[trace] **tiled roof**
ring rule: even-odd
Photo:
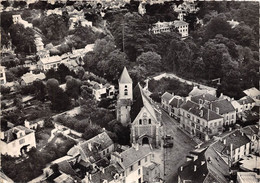
[[[99,154],[97,153],[107,148],[112,145],[113,145],[113,142],[106,132],[102,132],[104,133],[99,134],[96,136],[92,138],[85,142],[79,144],[78,147],[81,155],[83,159],[88,160],[86,159],[90,159],[91,162],[95,162],[101,158]],[[75,149],[74,152],[76,152]]]
[[[257,88],[253,87],[249,89],[243,91],[246,95],[251,97],[255,97],[260,95],[260,92]]]
[[[174,26],[177,27],[184,26],[188,25],[188,23],[180,20],[175,20],[174,22]]]
[[[133,102],[132,109],[130,113],[132,122],[134,121],[136,117],[139,113],[143,106],[144,107],[145,107],[153,117],[155,120],[160,121],[160,115],[158,110],[154,104],[152,104],[150,100],[144,93],[142,88],[140,84],[138,83],[134,89],[133,96]]]
[[[42,80],[46,78],[44,73],[35,74],[29,73],[24,74],[21,78],[26,84],[29,84],[38,79],[41,80]]]
[[[240,105],[249,104],[256,102],[249,96],[246,96],[242,98],[237,101]]]
[[[160,97],[163,99],[167,101],[168,103],[173,97],[173,95],[167,92],[166,92]]]
[[[123,161],[121,161],[121,162],[125,168],[129,167],[130,166],[136,162],[142,159],[149,154],[152,153],[152,149],[147,145],[143,146],[139,145],[138,150],[134,147],[132,147],[122,152],[120,155]]]
[[[123,71],[119,79],[119,83],[132,83],[132,81],[131,77],[130,77],[128,72],[125,66],[123,70]]]
[[[74,179],[69,175],[65,174],[61,174],[61,175],[54,179],[54,182],[57,183],[61,183],[59,182],[66,183],[74,183]]]
[[[54,56],[43,58],[40,60],[43,64],[48,64],[56,62],[60,62],[62,60],[61,57],[56,55],[57,56]]]
[[[178,108],[183,104],[184,100],[181,98],[174,98],[170,103],[171,106]]]
[[[191,101],[188,101],[182,105],[181,108],[195,115],[208,121],[215,120],[215,119],[219,119],[223,118],[223,117],[212,111],[203,107],[200,108],[199,104],[197,104]],[[201,113],[202,111],[203,115],[201,117]]]
[[[249,125],[251,126],[247,126],[241,129],[246,135],[251,136],[255,134],[257,135],[259,130],[258,125]]]
[[[204,104],[205,101],[211,102],[216,100],[218,99],[214,96],[210,94],[206,93],[204,94],[203,94],[191,97],[191,101],[192,101],[199,104],[199,101],[202,100]]]
[[[232,102],[227,101],[229,100],[224,99],[224,100],[215,101],[211,103],[212,105],[212,110],[215,111],[216,111],[217,106],[219,109],[219,114],[222,114],[220,115],[231,112],[235,112],[235,109],[231,103]]]
[[[189,96],[195,96],[209,93],[210,94],[216,93],[215,92],[215,91],[203,89],[200,89],[196,87],[195,86],[189,94]]]

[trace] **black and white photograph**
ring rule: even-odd
[[[0,125],[0,183],[260,183],[260,63],[259,59],[260,1],[228,0],[0,0]]]

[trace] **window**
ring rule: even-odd
[[[125,88],[124,93],[125,96],[128,95],[128,90],[126,89]]]
[[[190,118],[190,114],[187,114],[187,117]]]
[[[142,119],[139,119],[139,125],[142,125]]]
[[[139,168],[138,170],[138,174],[139,176],[141,172]]]
[[[125,85],[125,88],[127,88],[127,85]]]
[[[228,114],[226,118],[228,121]]]
[[[151,124],[151,119],[150,120],[149,118],[148,123]]]
[[[130,171],[133,171],[133,165],[130,166]]]
[[[200,123],[200,121],[201,120],[197,119],[197,123]]]
[[[217,126],[217,122],[215,122],[214,125],[215,128]]]
[[[109,149],[107,149],[107,153],[109,153]]]
[[[140,166],[141,165],[141,161],[138,161],[138,166]]]
[[[234,115],[232,115],[232,119],[234,119]]]
[[[147,162],[147,157],[145,157],[145,162]]]
[[[25,139],[21,139],[20,141],[19,139],[19,144],[21,144],[25,143]]]
[[[0,73],[0,77],[3,77],[3,73]]]

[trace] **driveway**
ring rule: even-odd
[[[174,139],[174,146],[171,148],[164,148],[164,152],[165,174],[165,178],[167,183],[172,183],[177,182],[177,173],[178,169],[182,164],[186,162],[186,156],[188,155],[190,151],[194,149],[197,144],[187,135],[178,128],[179,124],[176,120],[169,116],[166,112],[162,110],[162,121],[164,129],[164,133],[167,134],[171,135]]]

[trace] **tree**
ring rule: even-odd
[[[11,89],[10,87],[6,86],[1,86],[0,89],[0,93],[4,95],[9,94]]]
[[[58,89],[57,87],[54,94],[53,92],[53,95],[51,99],[52,104],[51,107],[53,110],[58,111],[63,111],[69,109],[69,108],[71,104],[70,98],[68,96],[59,86]]]
[[[47,92],[48,96],[51,101],[55,99],[54,98],[59,87],[59,83],[58,80],[54,79],[48,79],[46,85]]]
[[[161,62],[161,56],[159,55],[155,52],[152,52],[150,51],[148,52],[143,53],[139,56],[138,56],[136,61],[139,65],[144,67],[149,71],[155,72],[160,70]]]
[[[19,93],[18,96],[17,94],[13,101],[13,103],[17,108],[18,109],[20,110],[24,108],[23,107],[22,97]]]
[[[78,79],[76,79],[70,76],[67,76],[66,79],[66,92],[68,96],[75,99],[75,100],[78,99],[78,98],[80,94],[80,89],[81,85],[82,85],[80,80]]]
[[[46,88],[45,84],[41,81],[39,81],[37,80],[33,82],[33,85],[35,92],[34,91],[36,99],[38,99],[40,101],[44,102],[46,94]]]
[[[71,76],[75,77],[77,75],[72,71],[70,71],[68,67],[63,64],[60,64],[57,70],[57,74],[59,75],[59,79],[60,83],[65,83],[66,81],[65,77],[66,79],[66,76],[72,75]]]

